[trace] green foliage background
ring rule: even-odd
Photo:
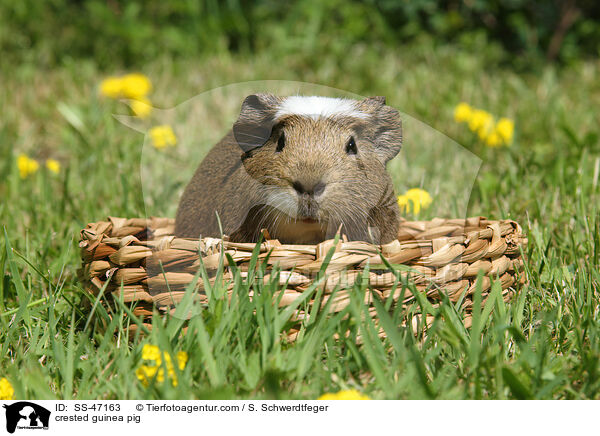
[[[532,59],[548,57],[570,63],[581,57],[597,56],[600,52],[600,4],[593,0],[574,1],[480,0],[409,1],[397,0],[305,0],[288,2],[272,0],[199,0],[148,1],[96,0],[1,0],[0,5],[0,50],[5,65],[31,60],[42,66],[52,66],[74,59],[91,58],[104,67],[119,64],[129,67],[140,65],[160,56],[195,57],[219,53],[224,51],[250,53],[266,49],[279,56],[301,53],[308,57],[343,56],[348,45],[367,44],[371,49],[397,51],[401,44],[417,39],[430,38],[435,41],[453,42],[471,50],[485,50],[490,60],[509,63],[522,67],[531,66]],[[557,39],[555,48],[551,48],[553,38]]]

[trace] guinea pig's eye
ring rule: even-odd
[[[346,145],[346,150],[347,154],[357,154],[357,146],[355,142],[355,140],[353,136],[351,136]]]
[[[282,132],[277,142],[276,152],[281,152],[283,149],[285,145],[285,137],[283,132]]]

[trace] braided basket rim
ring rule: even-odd
[[[465,325],[470,325],[470,310],[476,279],[483,271],[482,302],[487,298],[493,278],[500,279],[504,300],[512,298],[517,281],[523,283],[523,252],[527,239],[520,225],[512,220],[488,220],[484,217],[477,216],[464,219],[435,218],[427,221],[401,221],[397,239],[388,244],[378,245],[341,238],[336,246],[331,239],[312,245],[282,244],[264,234],[267,239],[261,243],[259,257],[273,266],[279,262],[283,297],[278,299],[280,306],[290,304],[310,286],[330,250],[335,250],[326,269],[328,276],[324,282],[325,303],[330,293],[336,290],[333,311],[343,310],[350,297],[342,291],[369,265],[369,288],[381,298],[398,298],[398,278],[386,267],[374,272],[371,267],[382,264],[381,254],[393,265],[403,265],[410,268],[415,287],[435,303],[437,294],[443,290],[454,303],[464,298],[462,305],[466,312]],[[227,237],[192,239],[174,237],[174,219],[161,217],[141,218],[109,217],[105,220],[91,223],[81,230],[79,244],[82,256],[80,275],[88,292],[96,296],[103,287],[107,289],[108,299],[119,296],[123,302],[135,305],[134,314],[147,320],[156,308],[162,313],[172,313],[174,305],[181,299],[199,266],[199,252],[207,269],[217,268],[222,249],[231,255],[236,265],[243,270],[257,243],[230,242]],[[366,292],[365,303],[371,305],[373,294]],[[296,313],[299,320],[307,314]]]

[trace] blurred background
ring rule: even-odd
[[[309,66],[317,64],[320,56],[343,58],[348,55],[348,49],[358,45],[369,51],[396,52],[401,45],[417,41],[428,44],[454,43],[467,50],[483,51],[487,61],[493,64],[508,64],[517,68],[529,69],[546,60],[568,64],[585,57],[598,55],[600,4],[593,0],[554,0],[533,2],[524,0],[409,1],[395,0],[309,0],[285,2],[273,0],[198,0],[149,1],[89,0],[24,0],[19,2],[1,1],[0,6],[0,48],[4,67],[31,61],[41,68],[49,68],[79,60],[90,60],[103,69],[142,66],[158,57],[196,58],[228,53],[236,55],[268,51],[274,56],[296,55]]]

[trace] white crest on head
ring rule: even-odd
[[[367,113],[360,111],[357,107],[357,101],[348,99],[324,97],[320,96],[292,96],[285,99],[279,107],[275,115],[275,120],[288,115],[296,115],[307,116],[312,118],[342,116],[359,118],[363,119],[369,116]]]

